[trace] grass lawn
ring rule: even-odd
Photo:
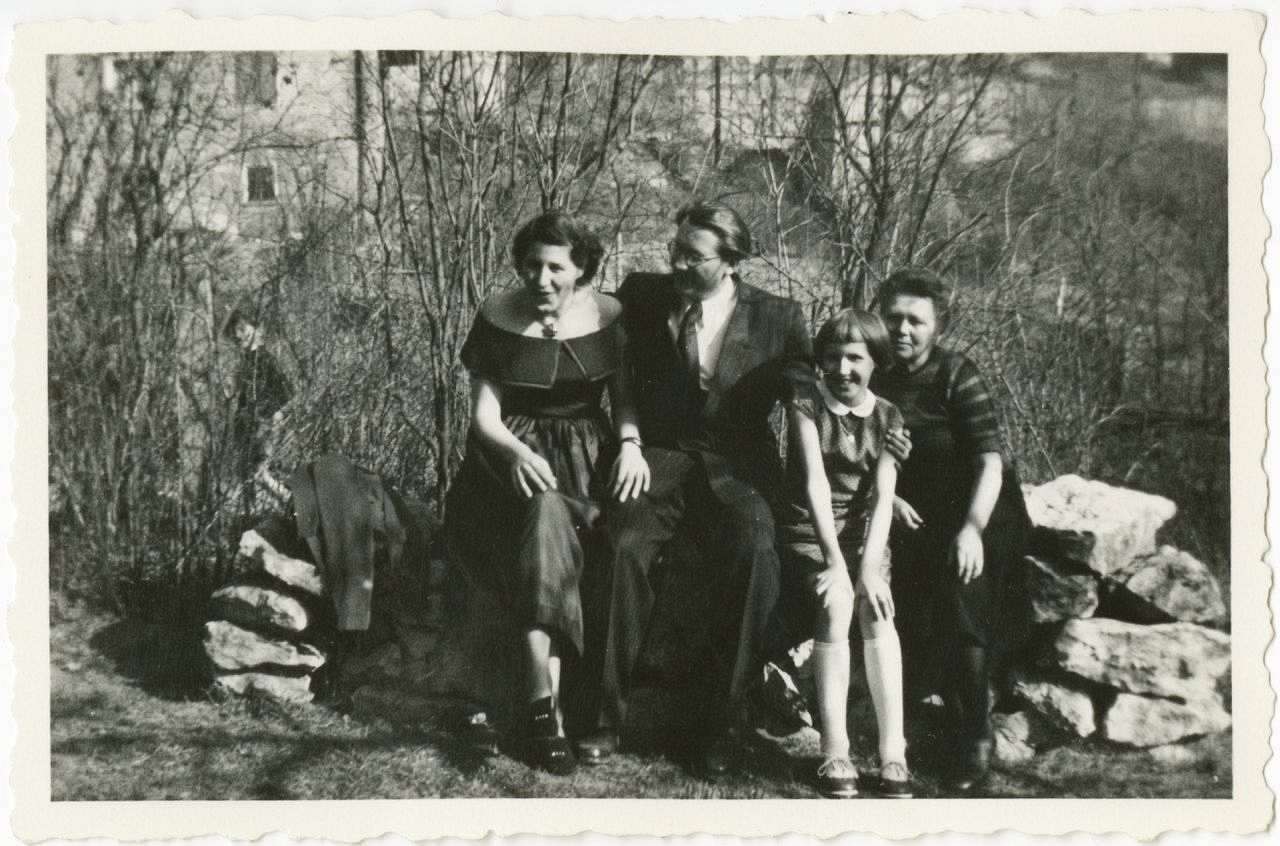
[[[54,800],[231,799],[333,799],[447,797],[811,798],[817,795],[807,780],[817,764],[810,732],[783,741],[755,743],[742,774],[714,785],[691,776],[678,761],[659,755],[619,755],[602,766],[563,779],[536,771],[506,756],[486,760],[471,753],[446,729],[448,704],[386,689],[361,688],[343,711],[325,705],[283,706],[256,700],[215,701],[200,693],[201,658],[192,632],[119,620],[74,609],[54,614],[51,636],[52,783]],[[1231,797],[1230,733],[1195,742],[1199,762],[1176,769],[1158,763],[1142,751],[1118,751],[1097,742],[1048,750],[1026,764],[997,770],[986,795],[1028,797]],[[909,733],[919,796],[937,796],[937,757],[925,736]],[[856,762],[868,765],[874,752],[874,724],[863,719],[854,738]]]

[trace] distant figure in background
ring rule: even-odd
[[[891,541],[893,568],[892,593],[898,622],[908,689],[915,700],[928,689],[939,688],[946,706],[949,740],[954,744],[955,766],[949,780],[951,788],[964,792],[979,786],[988,772],[993,747],[988,657],[999,645],[1015,615],[1004,607],[1005,579],[1024,549],[1030,524],[1015,473],[1003,460],[996,407],[976,366],[965,355],[937,344],[947,327],[950,289],[937,274],[924,269],[908,268],[891,274],[878,291],[879,306],[891,339],[895,366],[873,374],[872,389],[899,408],[914,446],[899,475]]]
[[[243,306],[236,306],[229,313],[223,325],[223,336],[241,346],[241,354],[233,386],[233,408],[228,440],[233,478],[241,490],[246,515],[254,511],[255,483],[261,484],[278,497],[281,486],[271,473],[268,464],[283,423],[283,409],[293,395],[293,388],[274,357],[264,346],[265,337],[256,316]]]
[[[580,659],[585,651],[583,599],[579,593],[585,562],[581,532],[594,526],[604,496],[627,499],[647,491],[649,475],[624,379],[624,343],[619,300],[593,291],[591,283],[604,252],[597,238],[563,212],[551,211],[530,220],[514,235],[512,257],[521,285],[491,297],[480,309],[460,356],[471,375],[472,413],[466,457],[448,493],[444,523],[450,561],[470,581],[498,595],[517,640],[521,677],[517,691],[517,731],[529,762],[554,774],[568,774],[577,765],[565,732],[560,696],[562,659]],[[608,389],[613,425],[601,402]]]

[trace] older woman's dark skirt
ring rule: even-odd
[[[955,564],[950,558],[951,546],[960,527],[960,519],[928,521],[914,532],[895,525],[892,533],[893,589],[897,627],[902,643],[905,668],[913,694],[932,688],[952,673],[957,649],[975,645],[999,656],[1025,638],[1024,600],[1018,578],[1018,559],[1025,547],[1028,528],[1016,481],[1011,490],[1003,490],[983,537],[984,568],[980,576],[965,584],[958,578]]]

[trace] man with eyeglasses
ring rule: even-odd
[[[712,568],[713,595],[706,604],[710,616],[705,686],[702,740],[692,761],[702,774],[715,778],[731,769],[738,747],[735,735],[750,684],[775,646],[769,620],[777,601],[779,577],[772,513],[763,493],[780,484],[779,449],[767,418],[778,396],[778,381],[784,361],[809,358],[812,345],[799,304],[744,283],[736,272],[740,262],[754,255],[750,234],[738,214],[720,203],[696,202],[678,211],[676,238],[669,244],[670,274],[631,273],[618,291],[628,338],[630,381],[652,477],[649,491],[625,502],[613,502],[607,521],[611,566],[602,678],[604,700],[599,731],[578,741],[578,755],[585,764],[601,760],[615,748],[625,717],[629,689],[655,601],[649,573],[677,531],[691,530],[704,564]]]

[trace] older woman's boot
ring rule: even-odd
[[[991,695],[988,683],[986,649],[974,645],[958,650],[955,681],[950,699],[955,756],[952,772],[946,783],[951,790],[961,793],[971,793],[982,788],[989,773],[994,742],[991,718]]]

